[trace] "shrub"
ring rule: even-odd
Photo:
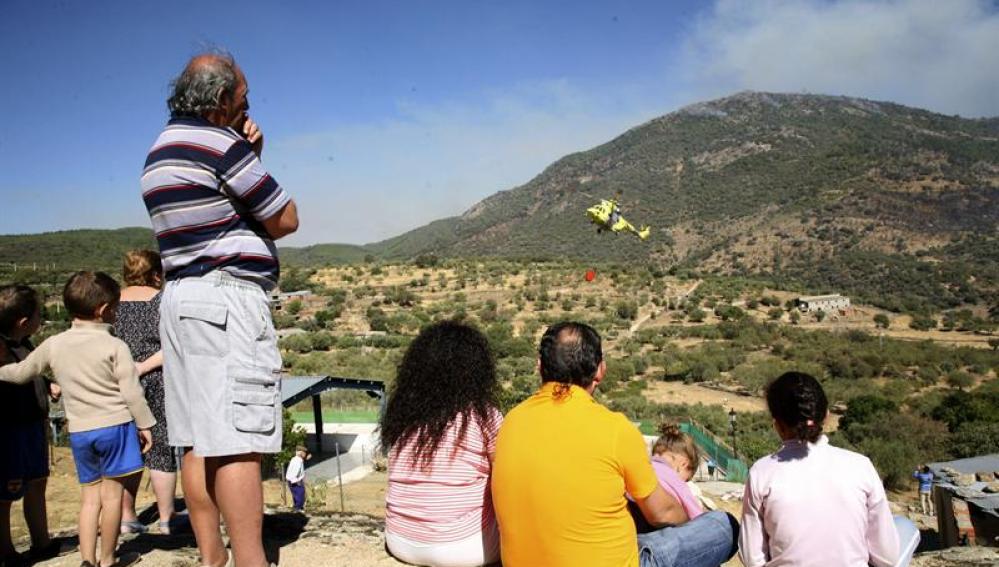
[[[887,329],[890,325],[890,319],[885,314],[879,313],[874,316],[873,320],[877,328]]]
[[[948,385],[959,390],[963,390],[974,384],[974,378],[966,372],[959,370],[954,370],[948,374],[947,379]]]
[[[991,453],[999,453],[999,423],[994,422],[977,421],[973,422],[967,422],[959,426],[951,438],[951,448],[952,456],[956,458],[968,458]]]
[[[848,438],[850,427],[855,424],[865,424],[871,422],[882,414],[894,412],[898,412],[898,405],[892,401],[883,397],[871,394],[872,395],[860,395],[850,400],[846,411],[840,420],[839,424],[839,428],[847,433]]]
[[[846,431],[847,435],[863,453],[870,458],[884,480],[886,487],[896,489],[907,488],[913,466],[918,463],[937,461],[950,455],[950,436],[944,424],[909,414],[891,413],[883,413],[879,418],[864,424],[854,424]]]
[[[283,418],[282,427],[283,431],[281,452],[277,453],[265,454],[262,458],[262,471],[266,478],[274,474],[278,478],[284,479],[284,470],[295,453],[295,448],[299,445],[305,445],[306,435],[304,431],[297,429],[288,408],[283,408],[282,412]]]
[[[909,325],[912,329],[920,331],[927,331],[936,327],[938,323],[932,318],[924,316],[914,316]]]

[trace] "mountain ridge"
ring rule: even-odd
[[[999,280],[994,254],[999,216],[999,118],[960,118],[896,104],[854,97],[743,91],[727,97],[691,104],[633,127],[601,145],[557,159],[527,183],[491,194],[457,216],[442,218],[389,239],[364,245],[321,245],[281,248],[285,262],[292,265],[338,263],[377,258],[395,261],[431,254],[443,257],[566,258],[584,262],[650,263],[663,270],[759,277],[802,288],[858,294],[894,310],[913,310],[996,303]],[[586,207],[620,192],[624,216],[634,223],[652,225],[653,236],[645,243],[626,235],[598,234],[585,215]],[[919,291],[903,301],[898,287],[917,287]],[[0,263],[10,257],[0,236]]]

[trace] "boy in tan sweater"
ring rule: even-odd
[[[66,309],[73,316],[72,328],[46,340],[20,363],[0,367],[0,382],[25,383],[50,370],[62,390],[71,446],[82,491],[79,531],[82,567],[123,567],[138,560],[138,554],[114,558],[121,518],[122,479],[143,469],[141,454],[151,447],[152,439],[149,428],[156,423],[145,400],[136,368],[127,345],[109,333],[119,299],[120,287],[110,276],[99,272],[76,272],[65,286],[63,296]],[[100,556],[97,556],[98,525],[102,534]]]

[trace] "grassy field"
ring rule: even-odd
[[[378,412],[374,411],[358,410],[323,410],[323,419],[324,423],[376,423],[378,420]],[[292,418],[296,423],[314,423],[314,416],[311,411],[295,411],[291,412]]]

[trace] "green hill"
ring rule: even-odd
[[[968,249],[994,250],[999,216],[999,119],[969,120],[888,103],[845,97],[747,92],[687,107],[634,128],[604,145],[560,159],[525,185],[488,197],[458,217],[441,220],[369,247],[387,257],[406,258],[428,252],[442,256],[565,257],[588,261],[609,260],[652,262],[669,269],[766,277],[788,286],[849,293],[893,309],[943,308],[996,300],[996,263],[980,261]],[[646,244],[626,235],[598,235],[584,214],[587,207],[620,191],[624,215],[635,224],[653,225],[653,236]]]
[[[133,227],[118,229],[84,229],[21,235],[0,235],[0,281],[11,280],[15,272],[36,271],[63,273],[82,269],[101,270],[116,274],[121,270],[122,257],[125,252],[132,249],[149,248],[156,250],[157,246],[151,230],[147,228]],[[306,247],[280,247],[281,259],[287,265],[308,266],[349,263],[362,261],[371,252],[359,246],[344,244],[320,244]]]
[[[319,244],[305,247],[279,247],[280,259],[283,264],[303,267],[351,263],[364,261],[365,257],[373,255],[370,251],[361,246],[346,244]]]
[[[527,184],[487,197],[460,216],[442,219],[388,240],[363,246],[329,244],[281,249],[285,264],[307,266],[361,261],[370,255],[399,261],[430,253],[442,257],[566,258],[587,262],[651,263],[662,271],[749,276],[801,291],[848,293],[859,300],[895,310],[932,311],[968,306],[999,312],[999,118],[971,120],[888,103],[846,97],[745,92],[717,100],[694,104],[631,129],[606,144],[559,159]],[[124,229],[116,231],[81,231],[0,237],[0,270],[13,264],[52,263],[61,268],[115,267],[124,249],[153,244],[147,229]],[[586,207],[620,192],[623,212],[632,223],[652,225],[653,236],[644,243],[628,235],[598,234],[585,215]]]
[[[133,227],[113,230],[85,229],[22,235],[0,235],[0,274],[20,270],[39,270],[72,271],[84,269],[110,271],[114,273],[120,272],[123,253],[131,249],[155,247],[155,242],[150,229]]]

